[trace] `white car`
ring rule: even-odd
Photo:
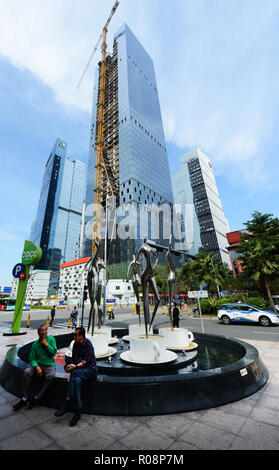
[[[269,326],[279,324],[279,314],[272,311],[260,309],[260,308],[249,305],[247,304],[231,303],[229,304],[223,304],[217,313],[218,320],[222,322],[223,324],[228,325],[233,322],[241,322],[258,323],[262,326]]]

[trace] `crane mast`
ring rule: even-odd
[[[100,240],[100,211],[103,187],[102,186],[103,159],[104,143],[104,125],[105,103],[106,72],[107,42],[106,44],[108,27],[113,16],[120,2],[116,1],[106,24],[103,29],[102,40],[102,59],[100,71],[99,99],[97,105],[98,109],[97,114],[97,138],[96,147],[97,153],[96,164],[94,205],[93,224],[92,255],[95,251],[95,241]]]
[[[97,106],[97,128],[96,151],[96,169],[95,178],[93,224],[92,255],[95,251],[95,241],[100,240],[100,208],[102,199],[103,185],[102,177],[103,169],[107,170],[103,164],[104,140],[104,126],[105,106],[106,108],[105,99],[106,75],[107,42],[106,44],[108,29],[108,27],[119,5],[119,1],[116,0],[109,17],[100,36],[77,86],[78,89],[100,44],[102,40],[102,58],[100,70],[99,98]]]

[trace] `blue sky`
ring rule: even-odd
[[[239,229],[255,210],[271,213],[278,217],[279,186],[278,182],[279,166],[278,152],[279,146],[278,111],[279,107],[278,62],[279,38],[279,0],[171,0],[120,0],[120,6],[110,26],[108,44],[110,50],[113,36],[123,22],[127,23],[154,60],[171,172],[179,170],[179,156],[196,146],[200,147],[212,161],[225,214],[233,230]],[[29,237],[32,222],[36,213],[45,163],[57,137],[67,140],[69,153],[87,163],[91,103],[94,69],[100,56],[96,56],[79,90],[76,86],[113,5],[113,0],[103,0],[102,4],[96,0],[24,0],[0,0],[0,155],[1,167],[0,256],[0,286],[10,284],[12,267],[19,262],[25,239]]]

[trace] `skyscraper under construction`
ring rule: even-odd
[[[134,240],[122,240],[118,238],[113,242],[109,244],[108,259],[109,264],[124,262],[130,259],[137,249],[141,241],[145,229],[139,226],[139,213],[142,205],[148,206],[153,204],[159,206],[165,203],[172,205],[173,197],[168,159],[153,61],[125,23],[115,36],[113,46],[113,53],[107,56],[106,63],[105,99],[104,108],[104,115],[102,177],[102,190],[101,203],[105,209],[107,194],[114,193],[116,206],[125,209],[126,204],[131,204],[137,209],[137,214],[133,220],[136,235]],[[86,195],[86,205],[87,209],[85,223],[92,219],[92,209],[94,202],[96,163],[96,156],[98,117],[98,107],[100,103],[101,63],[96,73],[94,88],[90,140]],[[84,256],[90,256],[92,252],[92,239],[88,238],[88,228],[85,233],[87,238],[84,247]],[[146,235],[150,236],[150,224],[146,229]],[[116,225],[121,223],[118,215]],[[157,240],[162,242],[161,234]]]

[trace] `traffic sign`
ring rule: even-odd
[[[12,287],[4,287],[3,289],[3,293],[11,293],[12,291]]]
[[[188,294],[188,298],[193,298],[197,299],[208,298],[208,291],[189,291]]]
[[[25,271],[25,265],[21,263],[18,263],[18,264],[14,266],[13,271],[12,270],[13,277],[18,278],[20,278],[21,274],[23,274]]]

